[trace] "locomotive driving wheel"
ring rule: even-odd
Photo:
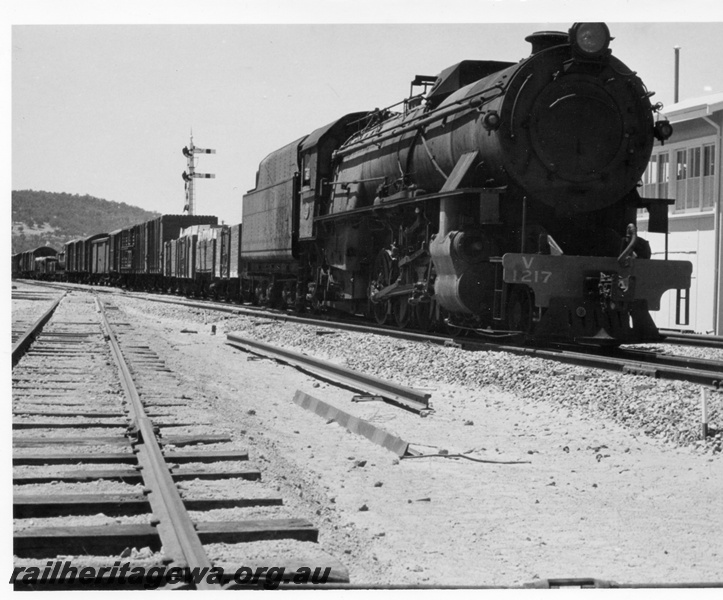
[[[531,291],[527,288],[522,286],[512,286],[508,299],[507,310],[507,325],[510,330],[528,333],[532,332],[533,318],[533,300]]]
[[[371,299],[372,295],[390,285],[392,281],[393,262],[388,252],[382,249],[378,254],[374,262],[370,275],[368,294],[371,312],[378,324],[386,324],[390,313],[390,300],[385,300],[374,303]]]

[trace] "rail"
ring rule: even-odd
[[[360,389],[372,395],[377,395],[419,413],[430,410],[428,402],[430,395],[371,376],[322,360],[252,339],[242,337],[234,333],[228,333],[226,342],[233,346],[252,351],[319,374],[323,377],[332,379],[355,389]]]
[[[53,304],[14,344],[12,350],[12,366],[15,367],[24,354],[25,354],[43,327],[48,322],[66,294],[64,293],[61,297],[56,300]]]
[[[591,347],[590,351],[553,348],[531,347],[456,337],[450,335],[428,334],[381,326],[334,321],[265,311],[245,307],[217,306],[208,303],[147,297],[152,301],[231,313],[237,315],[245,315],[315,326],[325,326],[340,330],[389,336],[415,342],[445,345],[456,345],[467,350],[484,351],[498,351],[546,359],[579,366],[650,376],[655,378],[684,381],[717,389],[723,389],[723,365],[717,361],[709,361],[687,357],[676,357],[631,350],[612,352],[602,355]]]
[[[112,353],[121,375],[121,384],[129,401],[129,409],[132,419],[136,441],[135,447],[145,486],[149,490],[148,499],[154,515],[158,519],[157,528],[163,544],[164,553],[172,559],[176,566],[211,570],[212,566],[204,550],[198,534],[169,471],[156,437],[153,424],[146,414],[133,380],[130,370],[124,358],[106,315],[103,304],[96,296],[96,304],[101,315],[102,325],[111,347]],[[204,580],[196,584],[197,589],[221,589],[221,585],[208,583]]]
[[[675,331],[661,330],[660,332],[665,338],[664,343],[671,343],[685,345],[704,347],[719,348],[723,349],[723,336],[706,335],[698,334],[683,333]]]
[[[723,389],[723,363],[716,361],[702,361],[685,357],[668,356],[662,359],[662,355],[648,353],[618,352],[612,351],[605,355],[596,352],[583,352],[578,350],[525,347],[473,342],[465,340],[464,345],[470,349],[501,351],[523,356],[547,359],[562,363],[585,367],[616,371],[629,374],[642,375],[660,379],[683,381],[708,387],[718,390]],[[698,368],[690,368],[693,364]]]
[[[723,366],[720,362],[662,355],[630,350],[625,353],[602,355],[577,349],[573,350],[554,348],[530,347],[457,337],[450,335],[428,334],[381,326],[336,321],[296,315],[234,305],[221,305],[205,302],[161,297],[143,296],[146,300],[189,307],[277,320],[315,326],[325,326],[347,331],[383,335],[415,342],[445,345],[456,345],[467,350],[508,352],[514,354],[542,358],[568,364],[648,376],[661,379],[685,381],[719,390],[723,388]],[[688,334],[676,334],[690,340],[689,345],[699,345],[694,341],[700,338],[704,341],[716,336],[700,336]],[[669,339],[673,337],[669,331],[661,331]]]

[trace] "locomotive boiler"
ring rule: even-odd
[[[257,187],[244,197],[244,248],[246,291],[262,302],[369,313],[380,323],[474,329],[480,332],[522,332],[529,335],[594,343],[636,342],[660,339],[648,311],[659,309],[661,295],[668,290],[689,288],[692,265],[683,261],[652,260],[649,244],[637,236],[636,219],[639,208],[650,212],[649,231],[667,233],[667,200],[640,198],[637,188],[655,139],[664,142],[673,132],[668,122],[654,119],[660,105],[651,106],[651,95],[637,75],[611,53],[609,29],[602,23],[577,23],[567,32],[538,32],[525,38],[532,44],[531,56],[517,63],[466,60],[433,77],[416,76],[411,88],[424,88],[395,107],[347,115],[266,157],[258,170]]]

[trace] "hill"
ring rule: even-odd
[[[12,195],[12,250],[13,254],[45,245],[49,245],[60,250],[66,241],[98,233],[108,232],[158,217],[159,213],[147,211],[127,204],[109,201],[85,195],[26,190],[13,190]]]

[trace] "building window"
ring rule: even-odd
[[[715,145],[710,144],[703,146],[703,172],[701,196],[701,209],[713,208],[714,204],[715,182],[714,184],[715,168]]]
[[[655,184],[655,179],[657,174],[656,170],[657,164],[657,160],[655,156],[651,156],[648,166],[641,179],[642,186],[641,195],[644,198],[651,198],[656,196]],[[639,209],[639,212],[643,213],[643,209]]]
[[[675,196],[675,211],[680,212],[684,211],[686,206],[686,182],[688,165],[687,164],[687,150],[678,150],[676,153],[676,173]]]
[[[651,156],[648,167],[643,175],[642,180],[643,187],[641,196],[644,198],[668,198],[670,173],[669,166],[669,154],[666,152],[662,152]],[[642,216],[647,214],[647,209],[639,209],[638,213]]]
[[[712,208],[715,202],[715,159],[716,152],[714,144],[705,144],[675,151],[676,169],[676,179],[673,192],[675,199],[674,212],[678,213],[687,212],[698,212]]]
[[[667,198],[668,194],[669,168],[669,161],[667,153],[660,153],[651,157],[648,167],[643,176],[642,182],[643,184],[642,196],[650,198]]]
[[[669,167],[669,157],[668,153],[662,153],[657,156],[657,177],[656,181],[657,189],[657,198],[668,198],[668,183],[670,178]]]
[[[700,208],[701,174],[700,164],[701,162],[701,147],[697,147],[688,149],[688,169],[686,187],[686,209],[696,209]]]
[[[648,166],[642,178],[641,196],[649,198],[674,198],[672,211],[676,213],[697,212],[709,210],[715,205],[716,149],[715,144],[703,144],[698,146],[674,149],[669,152],[662,152],[651,156]]]

